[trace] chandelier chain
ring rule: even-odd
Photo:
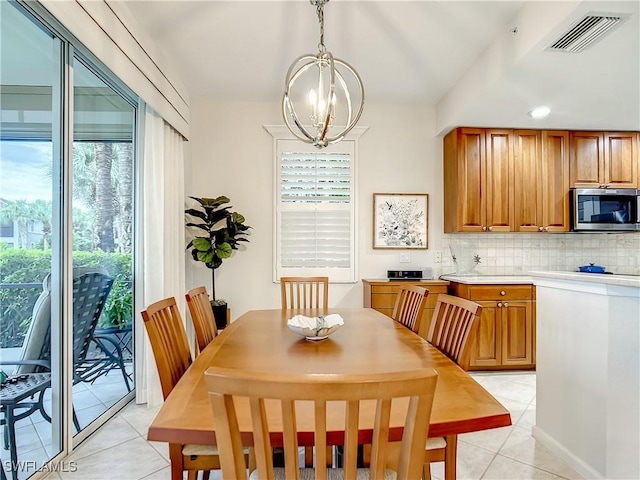
[[[317,13],[318,19],[320,26],[320,41],[318,47],[319,51],[323,53],[327,50],[324,44],[324,12],[323,10],[325,1],[317,1]]]

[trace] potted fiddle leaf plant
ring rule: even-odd
[[[185,226],[199,229],[197,235],[187,244],[186,249],[191,251],[192,256],[195,261],[204,263],[207,268],[211,269],[212,282],[211,295],[211,303],[218,328],[225,328],[227,320],[227,302],[223,299],[217,299],[215,291],[215,270],[221,266],[224,260],[230,258],[234,250],[238,250],[239,242],[249,242],[247,236],[251,227],[245,224],[245,218],[242,214],[232,211],[229,198],[225,196],[220,196],[216,198],[201,198],[189,196],[199,204],[194,208],[189,208],[185,210],[188,220]]]

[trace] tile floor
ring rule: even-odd
[[[73,404],[82,429],[128,393],[120,370],[116,369],[99,378],[93,383],[79,383],[73,387]],[[40,467],[58,451],[53,452],[51,424],[44,419],[39,413],[36,412],[29,416],[16,422],[16,442],[19,462],[36,462],[26,464],[26,472],[19,472],[19,479],[23,480],[33,473],[35,469]],[[0,447],[0,459],[4,468],[8,473],[10,462],[10,451]],[[50,413],[51,388],[45,392],[44,402],[46,411]],[[127,363],[127,372],[131,374],[132,365]],[[107,430],[105,426],[102,430]]]
[[[535,373],[474,373],[473,376],[511,412],[513,426],[459,436],[458,459],[458,479],[500,479],[507,480],[530,479],[577,479],[582,478],[543,446],[531,437],[531,428],[535,421]],[[76,462],[77,471],[59,474],[50,474],[46,480],[75,479],[92,480],[107,479],[134,480],[151,479],[164,480],[170,478],[167,444],[145,441],[147,427],[159,409],[147,409],[145,405],[138,405],[130,403],[117,416],[84,442],[67,460]],[[432,473],[434,479],[443,479],[443,464],[433,464]],[[211,479],[221,479],[219,472],[213,472]]]

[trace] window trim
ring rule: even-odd
[[[351,223],[353,227],[352,267],[347,278],[333,278],[326,268],[316,268],[296,269],[294,273],[289,270],[286,275],[307,276],[329,276],[330,283],[357,283],[358,275],[358,214],[357,201],[358,195],[357,176],[358,140],[369,128],[368,127],[354,127],[342,141],[326,148],[333,153],[347,153],[351,155],[352,168],[353,216]],[[263,125],[264,129],[273,137],[273,189],[274,193],[273,204],[273,228],[272,275],[274,283],[279,283],[279,271],[283,269],[278,267],[278,243],[280,235],[278,220],[280,210],[279,206],[280,170],[280,152],[291,150],[291,145],[295,145],[297,151],[302,153],[307,152],[318,153],[318,149],[312,145],[300,141],[283,125]]]

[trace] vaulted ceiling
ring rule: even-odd
[[[331,0],[325,7],[325,44],[330,52],[353,65],[364,81],[367,102],[437,105],[438,133],[457,125],[582,129],[640,130],[640,1],[457,1]],[[272,1],[182,1],[124,0],[132,15],[171,64],[192,98],[203,96],[226,101],[279,102],[283,91],[285,74],[291,62],[301,54],[317,52],[319,30],[315,9],[308,0]],[[549,51],[548,47],[588,13],[621,14],[621,23],[580,53]],[[545,104],[553,109],[547,120],[534,120],[525,115],[532,107]]]

